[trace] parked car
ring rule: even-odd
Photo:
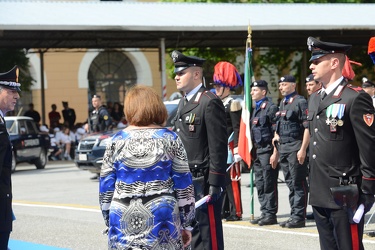
[[[17,164],[23,162],[27,162],[35,165],[37,169],[44,169],[47,163],[48,159],[48,153],[50,146],[50,138],[48,133],[41,133],[38,128],[36,124],[32,118],[24,116],[6,116],[4,118],[6,123],[6,127],[8,131],[13,148],[12,172],[15,172]]]
[[[99,173],[101,168],[103,158],[107,143],[109,142],[112,136],[121,129],[115,129],[117,130],[106,131],[108,132],[96,133],[90,134],[80,140],[79,144],[75,151],[75,156],[74,161],[77,167],[82,170],[87,170],[93,173]],[[168,112],[167,127],[171,129],[174,125],[170,121],[175,117],[177,110],[179,100],[175,100],[171,101],[165,101],[164,103],[166,106]]]
[[[173,128],[173,123],[172,121],[175,117],[177,113],[179,101],[181,99],[174,99],[176,100],[168,101],[164,101],[164,103],[167,109],[168,115],[168,117],[166,127],[167,127],[171,129]]]

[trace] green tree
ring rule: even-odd
[[[0,72],[6,72],[10,70],[16,65],[18,66],[20,70],[19,81],[21,84],[21,90],[24,91],[30,91],[32,85],[34,80],[33,79],[30,75],[29,70],[29,60],[26,56],[26,54],[24,50],[14,49],[0,49]]]
[[[298,82],[304,82],[303,80],[305,76],[301,74],[307,70],[302,67],[304,66],[308,67],[310,63],[302,63],[303,58],[301,58],[299,62],[292,63],[292,57],[295,55],[299,55],[306,51],[306,46],[300,47],[278,48],[274,47],[268,48],[268,53],[260,53],[263,48],[253,48],[254,53],[253,64],[255,75],[256,78],[265,72],[271,76],[271,84],[273,88],[277,88],[277,81],[279,77],[289,72],[295,72],[295,76]],[[230,48],[222,49],[200,48],[182,48],[181,50],[184,54],[199,56],[207,59],[207,63],[205,63],[206,80],[210,77],[212,78],[213,65],[219,61],[224,60],[236,64],[236,59],[239,55],[243,55],[246,49],[242,48]],[[358,3],[374,3],[375,0],[317,0],[313,1],[307,0],[161,0],[164,2],[190,2],[213,3],[293,3]],[[350,60],[354,60],[363,64],[362,68],[353,64],[353,70],[357,73],[354,80],[360,82],[363,75],[366,75],[373,79],[375,75],[374,71],[368,71],[368,69],[372,69],[373,66],[370,58],[363,52],[368,50],[366,47],[353,47],[349,55]],[[170,76],[173,76],[173,64],[169,62],[168,67],[170,70]],[[309,57],[309,53],[307,53],[307,61]],[[235,65],[241,68],[242,65]]]
[[[217,49],[207,48],[180,48],[179,51],[186,55],[191,56],[198,56],[207,60],[204,64],[204,74],[206,82],[207,87],[209,87],[209,83],[212,83],[213,76],[213,72],[215,64],[220,61],[227,61],[235,64],[238,56],[242,55],[244,51],[239,51],[238,49],[230,48],[221,48]],[[174,78],[174,67],[171,58],[167,63],[168,74],[170,78]],[[173,49],[168,49],[167,51],[169,55],[172,53]],[[235,66],[239,67],[242,65],[237,65]]]

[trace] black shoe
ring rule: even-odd
[[[100,177],[97,175],[96,175],[92,177],[91,176],[90,180],[96,180]]]
[[[242,218],[235,215],[232,215],[228,217],[227,216],[226,221],[237,221],[242,220]]]
[[[298,219],[295,219],[291,220],[292,221],[286,223],[285,227],[290,228],[300,228],[305,227],[305,220],[303,219],[304,220]]]
[[[277,220],[276,216],[266,216],[265,218],[261,219],[258,223],[259,226],[268,225],[272,225],[277,224]]]
[[[229,214],[222,214],[221,217],[223,219],[225,219],[229,217]]]
[[[312,213],[310,213],[306,215],[306,219],[309,220],[314,220],[314,214]]]
[[[250,223],[256,225],[254,224],[258,224],[260,220],[264,219],[265,217],[266,216],[262,215],[258,217],[257,217],[252,220],[250,220]]]
[[[285,227],[287,223],[293,220],[294,219],[290,218],[289,219],[278,224],[282,227]]]

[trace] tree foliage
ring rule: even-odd
[[[21,90],[24,91],[30,91],[32,85],[34,80],[33,79],[30,75],[29,70],[29,59],[27,58],[24,50],[14,49],[0,49],[0,72],[7,72],[13,68],[16,64],[18,66],[20,70],[19,81],[21,84]]]
[[[279,48],[275,47],[267,48],[267,53],[261,53],[262,48],[253,48],[254,54],[253,63],[256,79],[263,75],[269,75],[271,79],[270,83],[273,88],[277,88],[276,84],[279,77],[292,71],[298,82],[303,82],[304,74],[308,69],[309,64],[302,63],[302,56],[299,62],[293,62],[292,58],[297,55],[300,55],[307,50],[306,46],[300,47]],[[236,64],[238,55],[244,55],[246,49],[233,48],[217,49],[213,50],[210,48],[182,48],[180,51],[188,55],[193,55],[206,58],[205,69],[205,75],[211,77],[214,65],[219,61],[223,60]],[[329,3],[333,4],[338,3],[351,3],[355,4],[364,3],[374,3],[375,0],[316,0],[312,1],[308,0],[161,0],[164,2],[185,2],[208,3],[268,3]],[[362,63],[362,67],[355,65],[352,66],[357,75],[354,80],[360,82],[363,75],[374,78],[375,74],[372,69],[373,67],[371,60],[364,51],[367,51],[367,47],[353,47],[349,53],[350,60],[356,61]],[[170,76],[173,76],[173,65],[171,62],[168,66],[171,72]],[[308,53],[307,61],[311,55]],[[305,65],[307,69],[303,69]]]
[[[211,49],[213,48],[180,48],[176,50],[178,50],[185,55],[190,56],[197,56],[206,59],[206,61],[203,66],[205,78],[207,85],[212,82],[213,76],[213,71],[215,64],[221,61],[226,61],[230,62],[234,64],[236,63],[236,58],[241,55],[242,55],[244,51],[239,52],[237,49],[229,48]],[[174,77],[174,71],[173,73],[174,68],[172,60],[167,63],[167,67],[169,72],[169,77],[172,78]],[[168,53],[171,54],[173,50],[167,50]],[[236,65],[238,67],[242,65]]]

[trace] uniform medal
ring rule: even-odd
[[[337,117],[339,109],[339,105],[335,104],[333,104],[332,111],[332,116],[331,125],[331,129],[330,127],[331,132],[336,132],[336,128],[338,124],[338,120]]]
[[[337,121],[338,126],[343,126],[344,122],[342,119],[344,114],[345,106],[345,104],[337,104],[339,105],[338,112],[338,123]]]
[[[196,115],[192,113],[191,113],[188,118],[189,126],[189,132],[194,132],[195,130],[194,122],[195,118]]]
[[[329,106],[326,111],[327,120],[326,121],[327,125],[331,126],[330,127],[330,132],[335,132],[337,131],[336,127],[337,125],[336,115],[333,115],[334,104],[333,106],[333,104]]]
[[[330,132],[335,132],[337,131],[336,127],[338,124],[337,120],[333,118],[330,120]]]

